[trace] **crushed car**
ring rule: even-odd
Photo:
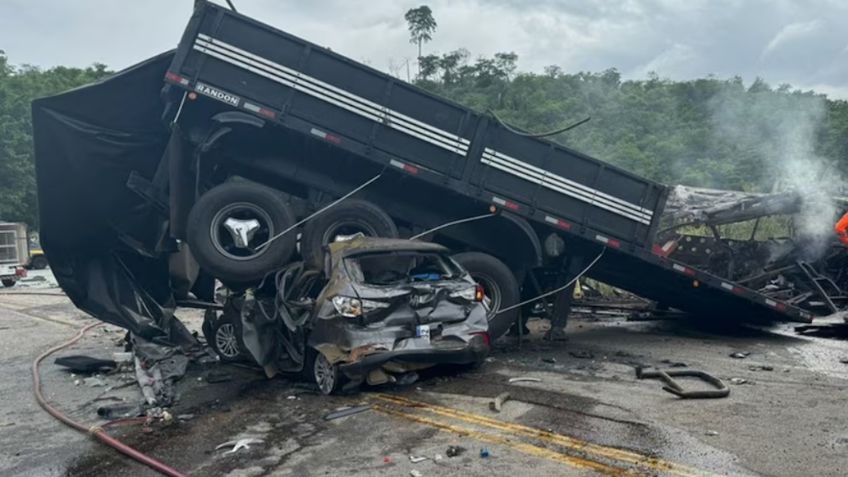
[[[333,243],[328,246],[323,270],[314,270],[299,261],[284,267],[255,287],[229,293],[221,315],[208,315],[203,327],[207,340],[222,360],[253,360],[270,376],[280,373],[300,373],[317,384],[322,393],[331,394],[343,389],[354,389],[364,382],[373,385],[395,382],[416,371],[441,364],[474,366],[484,360],[490,348],[487,319],[487,302],[484,291],[441,245],[410,240],[359,237]]]

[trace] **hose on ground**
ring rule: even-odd
[[[81,339],[87,331],[104,324],[97,322],[83,327],[76,335],[69,340],[53,347],[44,352],[35,359],[32,364],[32,375],[35,398],[40,406],[49,414],[66,425],[81,432],[90,434],[98,440],[125,455],[169,477],[187,477],[185,474],[123,443],[106,432],[103,427],[108,427],[111,423],[104,424],[104,426],[95,426],[89,427],[72,419],[48,403],[42,392],[39,368],[42,361],[54,353],[72,345]],[[122,423],[129,420],[121,420]]]

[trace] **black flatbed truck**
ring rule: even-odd
[[[445,223],[479,215],[490,209],[500,212],[494,217],[446,228],[429,237],[456,250],[490,254],[506,264],[522,287],[525,298],[565,282],[577,263],[585,263],[605,250],[587,275],[652,300],[713,319],[812,321],[813,313],[667,257],[654,240],[669,188],[555,143],[514,133],[490,116],[479,113],[219,5],[200,0],[164,75],[164,117],[174,131],[153,174],[132,174],[126,185],[166,216],[167,235],[176,242],[191,242],[191,215],[206,192],[237,175],[285,193],[293,215],[301,219],[380,174],[380,178],[356,194],[356,198],[377,206],[396,223],[402,237]]]

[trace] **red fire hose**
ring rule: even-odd
[[[173,477],[187,477],[187,475],[125,444],[106,433],[103,427],[108,427],[112,423],[108,423],[103,426],[96,426],[88,427],[71,419],[49,404],[42,394],[39,367],[41,362],[50,355],[75,343],[81,339],[87,331],[103,323],[93,323],[84,327],[71,339],[59,345],[52,347],[37,357],[32,363],[32,373],[35,397],[40,406],[51,415],[68,426],[84,433],[90,433],[98,440],[131,458],[165,475]],[[120,420],[120,422],[127,422],[132,420]]]

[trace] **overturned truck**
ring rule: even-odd
[[[675,259],[657,238],[669,188],[552,142],[516,131],[495,117],[473,111],[335,53],[213,3],[199,1],[177,49],[145,61],[100,82],[32,103],[42,242],[59,283],[79,308],[147,339],[174,343],[188,335],[172,314],[177,305],[212,306],[215,279],[234,289],[245,289],[294,260],[321,268],[327,244],[342,236],[420,237],[448,248],[484,289],[489,305],[488,329],[493,340],[505,333],[523,310],[513,305],[563,285],[591,264],[587,275],[658,302],[712,319],[809,321],[822,310],[762,293],[713,268],[709,270]],[[551,299],[566,307],[568,292]]]

